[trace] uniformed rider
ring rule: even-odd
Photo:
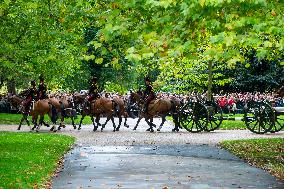
[[[38,86],[38,100],[41,100],[49,98],[47,96],[47,87],[44,82],[44,78],[42,74],[39,78],[40,80],[40,82]]]
[[[32,101],[35,101],[37,97],[36,81],[35,83],[34,79],[32,82],[31,80],[31,85],[29,89],[28,90],[27,95],[24,101],[23,100],[24,114],[29,114],[30,108],[32,104]]]
[[[147,113],[148,111],[148,107],[151,101],[155,99],[156,96],[153,90],[153,88],[151,84],[151,81],[149,77],[145,77],[145,83],[146,87],[144,93],[145,104],[144,109],[144,113]]]
[[[96,99],[100,97],[99,94],[99,87],[97,81],[98,80],[97,77],[94,76],[93,78],[92,76],[91,83],[88,93],[88,94],[86,98],[88,103],[88,106],[86,106],[90,108],[91,111],[92,105],[91,107],[91,102]]]

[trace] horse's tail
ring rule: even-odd
[[[176,101],[172,100],[170,100],[171,104],[171,110],[174,123],[176,127],[180,127],[179,118],[179,112],[178,108],[179,109],[177,104]]]
[[[51,114],[51,120],[53,123],[54,125],[56,123],[57,119],[57,112],[56,107],[49,102],[48,103],[50,108]]]
[[[176,104],[174,100],[170,100],[171,104],[171,110],[172,114],[176,114],[177,113],[177,109]]]
[[[64,117],[68,116],[66,114],[66,110],[63,102],[61,101],[59,101],[60,105],[61,116]]]
[[[112,100],[112,104],[115,116],[116,114],[117,116],[120,110],[120,108],[118,104],[115,100]]]

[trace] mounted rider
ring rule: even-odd
[[[144,79],[146,87],[144,93],[145,106],[144,107],[144,113],[147,113],[149,104],[150,104],[150,102],[156,98],[156,96],[153,90],[153,88],[151,84],[151,81],[149,77],[145,77],[145,79]]]
[[[24,112],[22,113],[27,114],[29,114],[30,108],[32,104],[32,101],[35,101],[37,98],[37,94],[36,83],[33,79],[33,81],[31,81],[31,85],[29,89],[27,91],[27,95],[25,99],[22,104],[24,108]]]
[[[99,92],[99,87],[97,82],[98,78],[95,76],[93,76],[91,80],[91,84],[89,89],[88,94],[86,98],[86,99],[88,103],[87,109],[89,106],[90,110],[92,109],[91,102],[94,100],[98,99],[100,97]]]
[[[47,93],[47,87],[44,82],[44,78],[43,75],[39,75],[41,76],[39,78],[40,82],[38,86],[38,100],[40,100],[47,99],[48,97],[46,91]]]

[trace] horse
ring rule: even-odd
[[[57,113],[55,106],[51,104],[48,100],[44,99],[45,100],[40,100],[35,102],[33,105],[32,110],[31,108],[30,114],[32,117],[32,121],[33,119],[34,127],[30,130],[34,130],[36,127],[36,131],[38,132],[40,128],[41,124],[39,124],[37,127],[37,122],[38,116],[40,116],[40,120],[39,123],[41,123],[42,123],[44,119],[44,115],[47,114],[48,114],[53,124],[52,129],[51,127],[50,131],[56,131],[56,127]]]
[[[20,106],[23,100],[23,98],[17,95],[8,94],[8,98],[7,98],[9,103],[10,103],[13,108],[18,109],[19,109]]]
[[[125,103],[125,102],[121,97],[117,96],[112,99],[116,104],[117,106],[115,108],[116,112],[115,110],[116,115],[119,119],[119,123],[116,129],[116,131],[119,131],[122,121],[122,115],[125,119],[124,124],[125,127],[129,128],[129,125],[127,125],[127,121],[128,113],[126,112]]]
[[[166,116],[170,114],[173,116],[174,124],[175,122],[175,128],[171,130],[174,131],[179,131],[178,114],[178,110],[180,106],[180,101],[177,99],[169,99],[163,98],[152,100],[149,105],[148,112],[143,112],[144,104],[143,95],[138,92],[132,92],[130,96],[130,101],[139,103],[140,111],[138,120],[133,130],[137,129],[138,125],[142,118],[145,118],[145,120],[150,127],[147,131],[154,132],[153,127],[157,127],[156,126],[153,122],[153,118],[156,116],[161,116],[162,120],[162,121],[157,131],[160,131],[163,125],[166,120]]]
[[[109,120],[111,120],[113,124],[113,128],[114,133],[116,130],[116,126],[114,122],[113,114],[117,105],[114,101],[108,98],[101,97],[91,102],[91,109],[88,109],[88,107],[87,103],[84,103],[84,104],[81,115],[82,115],[79,125],[78,130],[80,130],[82,122],[85,116],[88,115],[90,116],[94,127],[93,131],[96,131],[100,123],[99,124],[100,115],[104,114],[107,118],[105,122],[102,126],[101,130],[102,132],[105,127],[105,126]],[[96,118],[95,123],[94,121],[94,115]],[[95,124],[96,121],[97,125],[97,127]]]
[[[72,124],[74,129],[76,129],[76,126],[74,121],[74,117],[76,117],[76,112],[73,108],[72,102],[66,97],[62,97],[59,99],[58,99],[54,97],[47,99],[50,104],[51,104],[55,107],[57,111],[61,121],[59,126],[58,129],[59,131],[63,126],[65,129],[64,118],[69,117],[71,118]]]
[[[82,107],[85,102],[86,96],[87,96],[86,94],[82,94],[74,93],[72,97],[73,97],[73,101],[74,107],[75,108],[77,112],[81,112],[83,107]]]
[[[28,125],[29,127],[30,125],[28,118],[27,120],[28,114],[25,113],[24,108],[22,102],[23,104],[24,99],[21,97],[17,95],[8,95],[8,100],[13,107],[19,109],[20,112],[22,112],[22,116],[23,115],[21,119],[18,127],[17,130],[20,130],[22,125],[25,120]],[[49,123],[48,125],[43,119],[40,123],[40,124],[44,124],[45,126],[49,127]],[[34,120],[31,121],[34,122]]]

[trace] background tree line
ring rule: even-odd
[[[143,77],[148,74],[154,81],[155,90],[182,93],[194,90],[203,91],[207,89],[209,72],[207,64],[212,63],[213,80],[213,91],[264,91],[276,89],[283,84],[283,66],[284,30],[283,10],[284,5],[283,1],[253,0],[248,1],[238,0],[196,0],[192,1],[178,0],[121,0],[87,1],[79,0],[75,1],[67,0],[33,0],[29,1],[15,0],[4,0],[0,5],[0,87],[7,86],[10,92],[27,87],[31,79],[38,80],[39,74],[44,74],[49,88],[53,90],[62,89],[73,91],[88,88],[88,82],[91,75],[98,75],[102,89],[123,93],[130,89],[136,89],[143,84]]]

